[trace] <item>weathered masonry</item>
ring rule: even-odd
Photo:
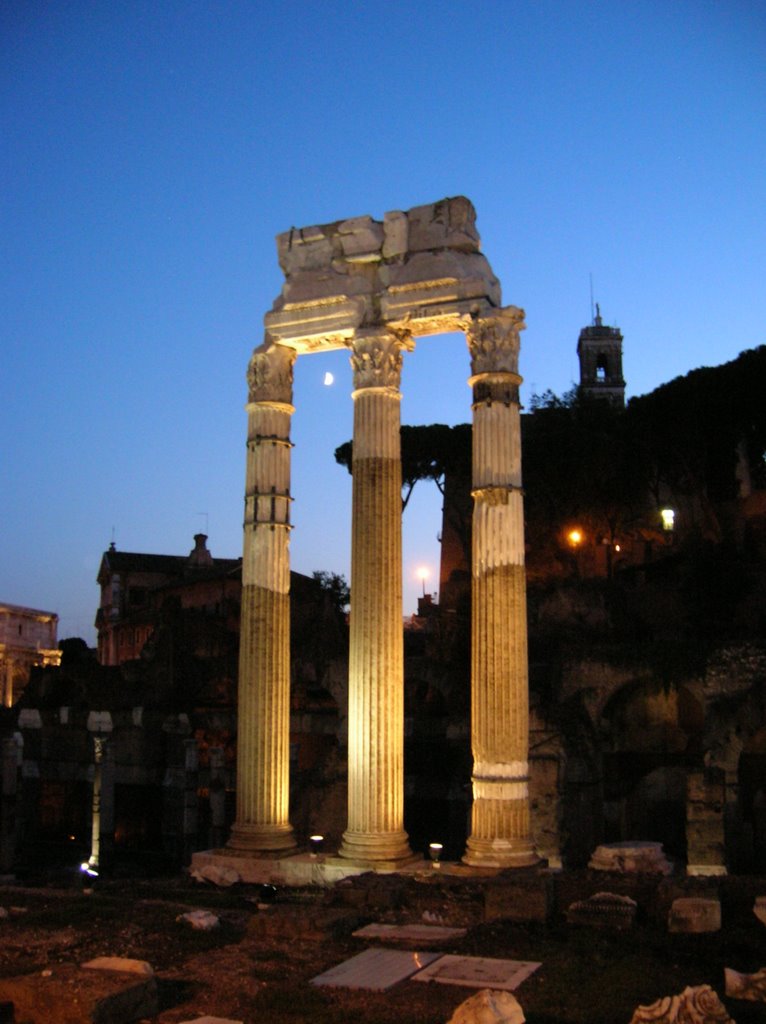
[[[289,775],[289,582],[290,470],[293,363],[299,354],[349,348],[354,377],[354,403],[348,767],[348,822],[339,855],[369,866],[397,866],[412,857],[403,822],[403,689],[401,533],[400,382],[404,354],[413,350],[417,337],[462,330],[469,346],[473,395],[473,561],[472,694],[473,812],[465,860],[468,864],[506,867],[528,865],[536,860],[530,836],[528,789],[528,689],[518,359],[523,310],[501,304],[500,286],[480,248],[472,203],[460,197],[385,215],[382,223],[367,216],[287,232],[278,237],[279,260],[286,281],[265,321],[265,339],[249,360],[248,441],[238,719],[237,819],[228,844],[231,850],[252,854],[287,853],[296,846],[288,814]]]

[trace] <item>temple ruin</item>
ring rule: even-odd
[[[349,675],[348,822],[339,854],[350,862],[373,867],[397,867],[413,857],[403,825],[403,698],[400,417],[400,381],[404,359],[419,337],[462,330],[469,347],[473,396],[473,532],[471,717],[473,810],[465,860],[470,866],[525,866],[536,861],[529,825],[527,641],[518,372],[519,333],[524,327],[522,309],[501,305],[500,286],[481,250],[472,203],[459,197],[385,215],[382,223],[367,216],[289,231],[276,239],[285,285],[265,318],[265,339],[250,359],[238,718],[237,813],[228,846],[231,853],[283,856],[297,847],[289,817],[289,600],[290,468],[293,364],[298,355],[343,348],[350,351],[354,383],[352,542]]]

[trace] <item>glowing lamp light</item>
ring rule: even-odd
[[[664,531],[672,531],[675,526],[675,511],[670,508],[662,508],[660,514]]]
[[[615,543],[614,547],[614,551],[618,554],[621,550],[621,547],[619,543]]]
[[[440,865],[440,859],[443,849],[443,844],[435,842],[429,844],[429,855],[433,863],[434,869],[438,869]]]
[[[567,539],[572,547],[577,547],[583,542],[583,532],[578,528],[574,528],[568,532]]]

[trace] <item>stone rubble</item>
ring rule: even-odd
[[[694,897],[686,897],[673,900],[668,916],[668,930],[672,933],[684,933],[695,934],[716,932],[721,930],[721,905],[719,900]]]
[[[629,1024],[735,1024],[714,990],[708,984],[694,987],[689,986],[679,995],[662,997],[650,1005],[637,1007]]]
[[[631,897],[608,892],[598,892],[587,899],[571,903],[567,911],[567,923],[618,930],[624,930],[632,928],[636,918],[637,904]]]
[[[758,896],[755,900],[753,911],[756,917],[766,926],[766,896]]]
[[[195,910],[179,915],[176,919],[177,922],[187,924],[196,930],[207,931],[217,928],[220,923],[219,918],[214,914],[208,911],[202,910]]]
[[[127,1024],[143,1019],[155,1017],[159,1011],[157,981],[155,977],[124,970],[85,969],[74,964],[63,964],[39,973],[0,979],[0,1003],[10,1002],[14,1005],[16,1021],[31,1024],[51,1024],[64,1020],[69,1024]]]
[[[588,867],[594,870],[622,873],[647,873],[669,875],[673,869],[671,864],[666,857],[661,843],[645,841],[626,841],[599,845],[590,859]]]
[[[225,865],[221,865],[214,863],[210,863],[196,866],[189,872],[191,878],[199,882],[208,882],[219,887],[226,888],[238,883],[242,880],[240,874],[232,868]]]
[[[85,969],[107,971],[117,971],[150,977],[154,975],[153,968],[147,961],[121,957],[100,956],[80,965]]]
[[[766,1002],[766,968],[762,968],[758,972],[751,974],[740,973],[730,968],[725,968],[725,994],[730,997],[749,1001]]]
[[[523,1024],[526,1020],[521,1006],[511,992],[488,989],[483,989],[459,1005],[456,1009],[448,1024]]]
[[[228,1018],[222,1018],[206,1015],[195,1019],[181,1022],[178,1024],[244,1024],[244,1022],[230,1019]]]

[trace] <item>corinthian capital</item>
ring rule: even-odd
[[[518,376],[519,332],[525,328],[524,311],[514,306],[508,306],[497,310],[493,315],[474,320],[466,316],[464,329],[471,357],[472,374],[476,376],[487,373],[511,373]]]
[[[248,365],[247,377],[250,402],[276,402],[288,404],[292,403],[293,367],[297,354],[294,349],[281,345],[266,342],[255,350]]]
[[[352,345],[351,365],[353,370],[355,390],[377,387],[398,390],[400,384],[403,350],[409,351],[415,346],[409,335],[382,330],[359,331],[355,334]]]

